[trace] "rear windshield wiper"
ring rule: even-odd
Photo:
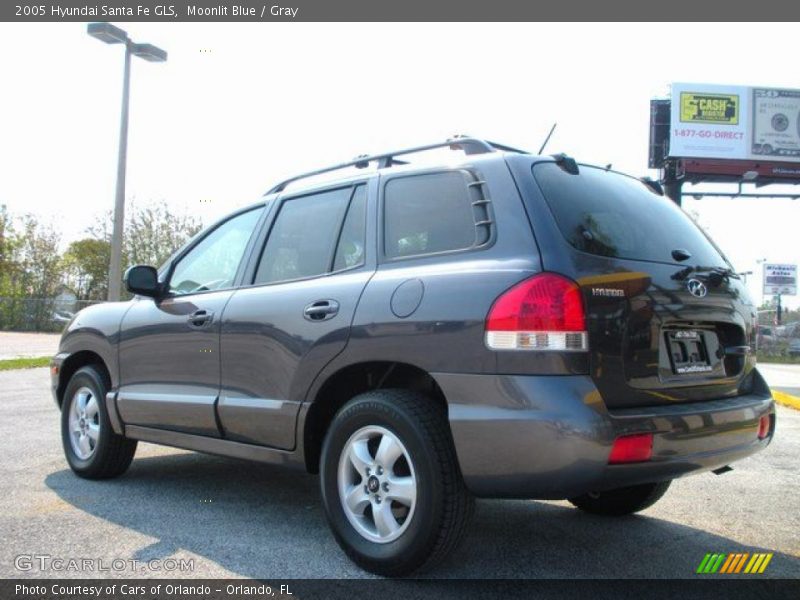
[[[568,173],[574,175],[579,175],[579,168],[577,163],[574,159],[563,153],[552,155],[556,164],[563,170]]]
[[[726,267],[711,267],[699,266],[688,266],[678,271],[671,276],[672,280],[685,280],[690,274],[695,273],[707,275],[712,284],[716,286],[724,280],[731,279],[740,279],[740,277],[733,269]]]
[[[664,191],[663,187],[660,182],[653,179],[649,177],[643,177],[639,180],[654,193],[660,196],[664,196]]]

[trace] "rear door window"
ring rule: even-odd
[[[579,250],[597,255],[628,259],[673,263],[672,251],[678,249],[686,250],[692,255],[687,263],[707,267],[728,267],[727,262],[710,240],[688,216],[670,200],[653,192],[639,180],[608,170],[581,165],[577,176],[566,172],[555,163],[537,163],[533,168],[534,178],[540,188],[562,234],[572,246]]]

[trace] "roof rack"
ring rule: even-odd
[[[286,179],[271,188],[265,195],[281,192],[290,184],[299,180],[347,168],[354,167],[359,169],[368,167],[370,163],[376,162],[379,169],[386,168],[396,165],[408,164],[407,161],[399,160],[395,157],[447,147],[453,150],[463,150],[466,155],[490,153],[498,151],[528,154],[528,152],[523,150],[477,138],[465,136],[455,136],[443,142],[414,147],[375,155],[360,155],[351,161],[309,172]]]

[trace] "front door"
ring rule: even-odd
[[[238,270],[257,222],[263,211],[263,207],[237,214],[209,231],[178,258],[168,273],[167,292],[161,299],[137,298],[121,324],[119,351],[120,379],[118,406],[123,421],[127,424],[153,427],[211,436],[219,436],[214,410],[220,384],[219,336],[221,319],[225,306],[233,293]]]

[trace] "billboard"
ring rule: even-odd
[[[769,157],[774,160],[783,160],[800,161],[800,90],[753,89],[753,132],[751,148],[753,155]]]
[[[764,295],[773,295],[777,294],[788,295],[796,295],[797,291],[797,265],[791,264],[765,264],[763,275],[763,291]]]
[[[783,162],[800,162],[800,90],[702,84],[677,83],[672,85],[669,146],[670,157],[747,160],[765,160]]]

